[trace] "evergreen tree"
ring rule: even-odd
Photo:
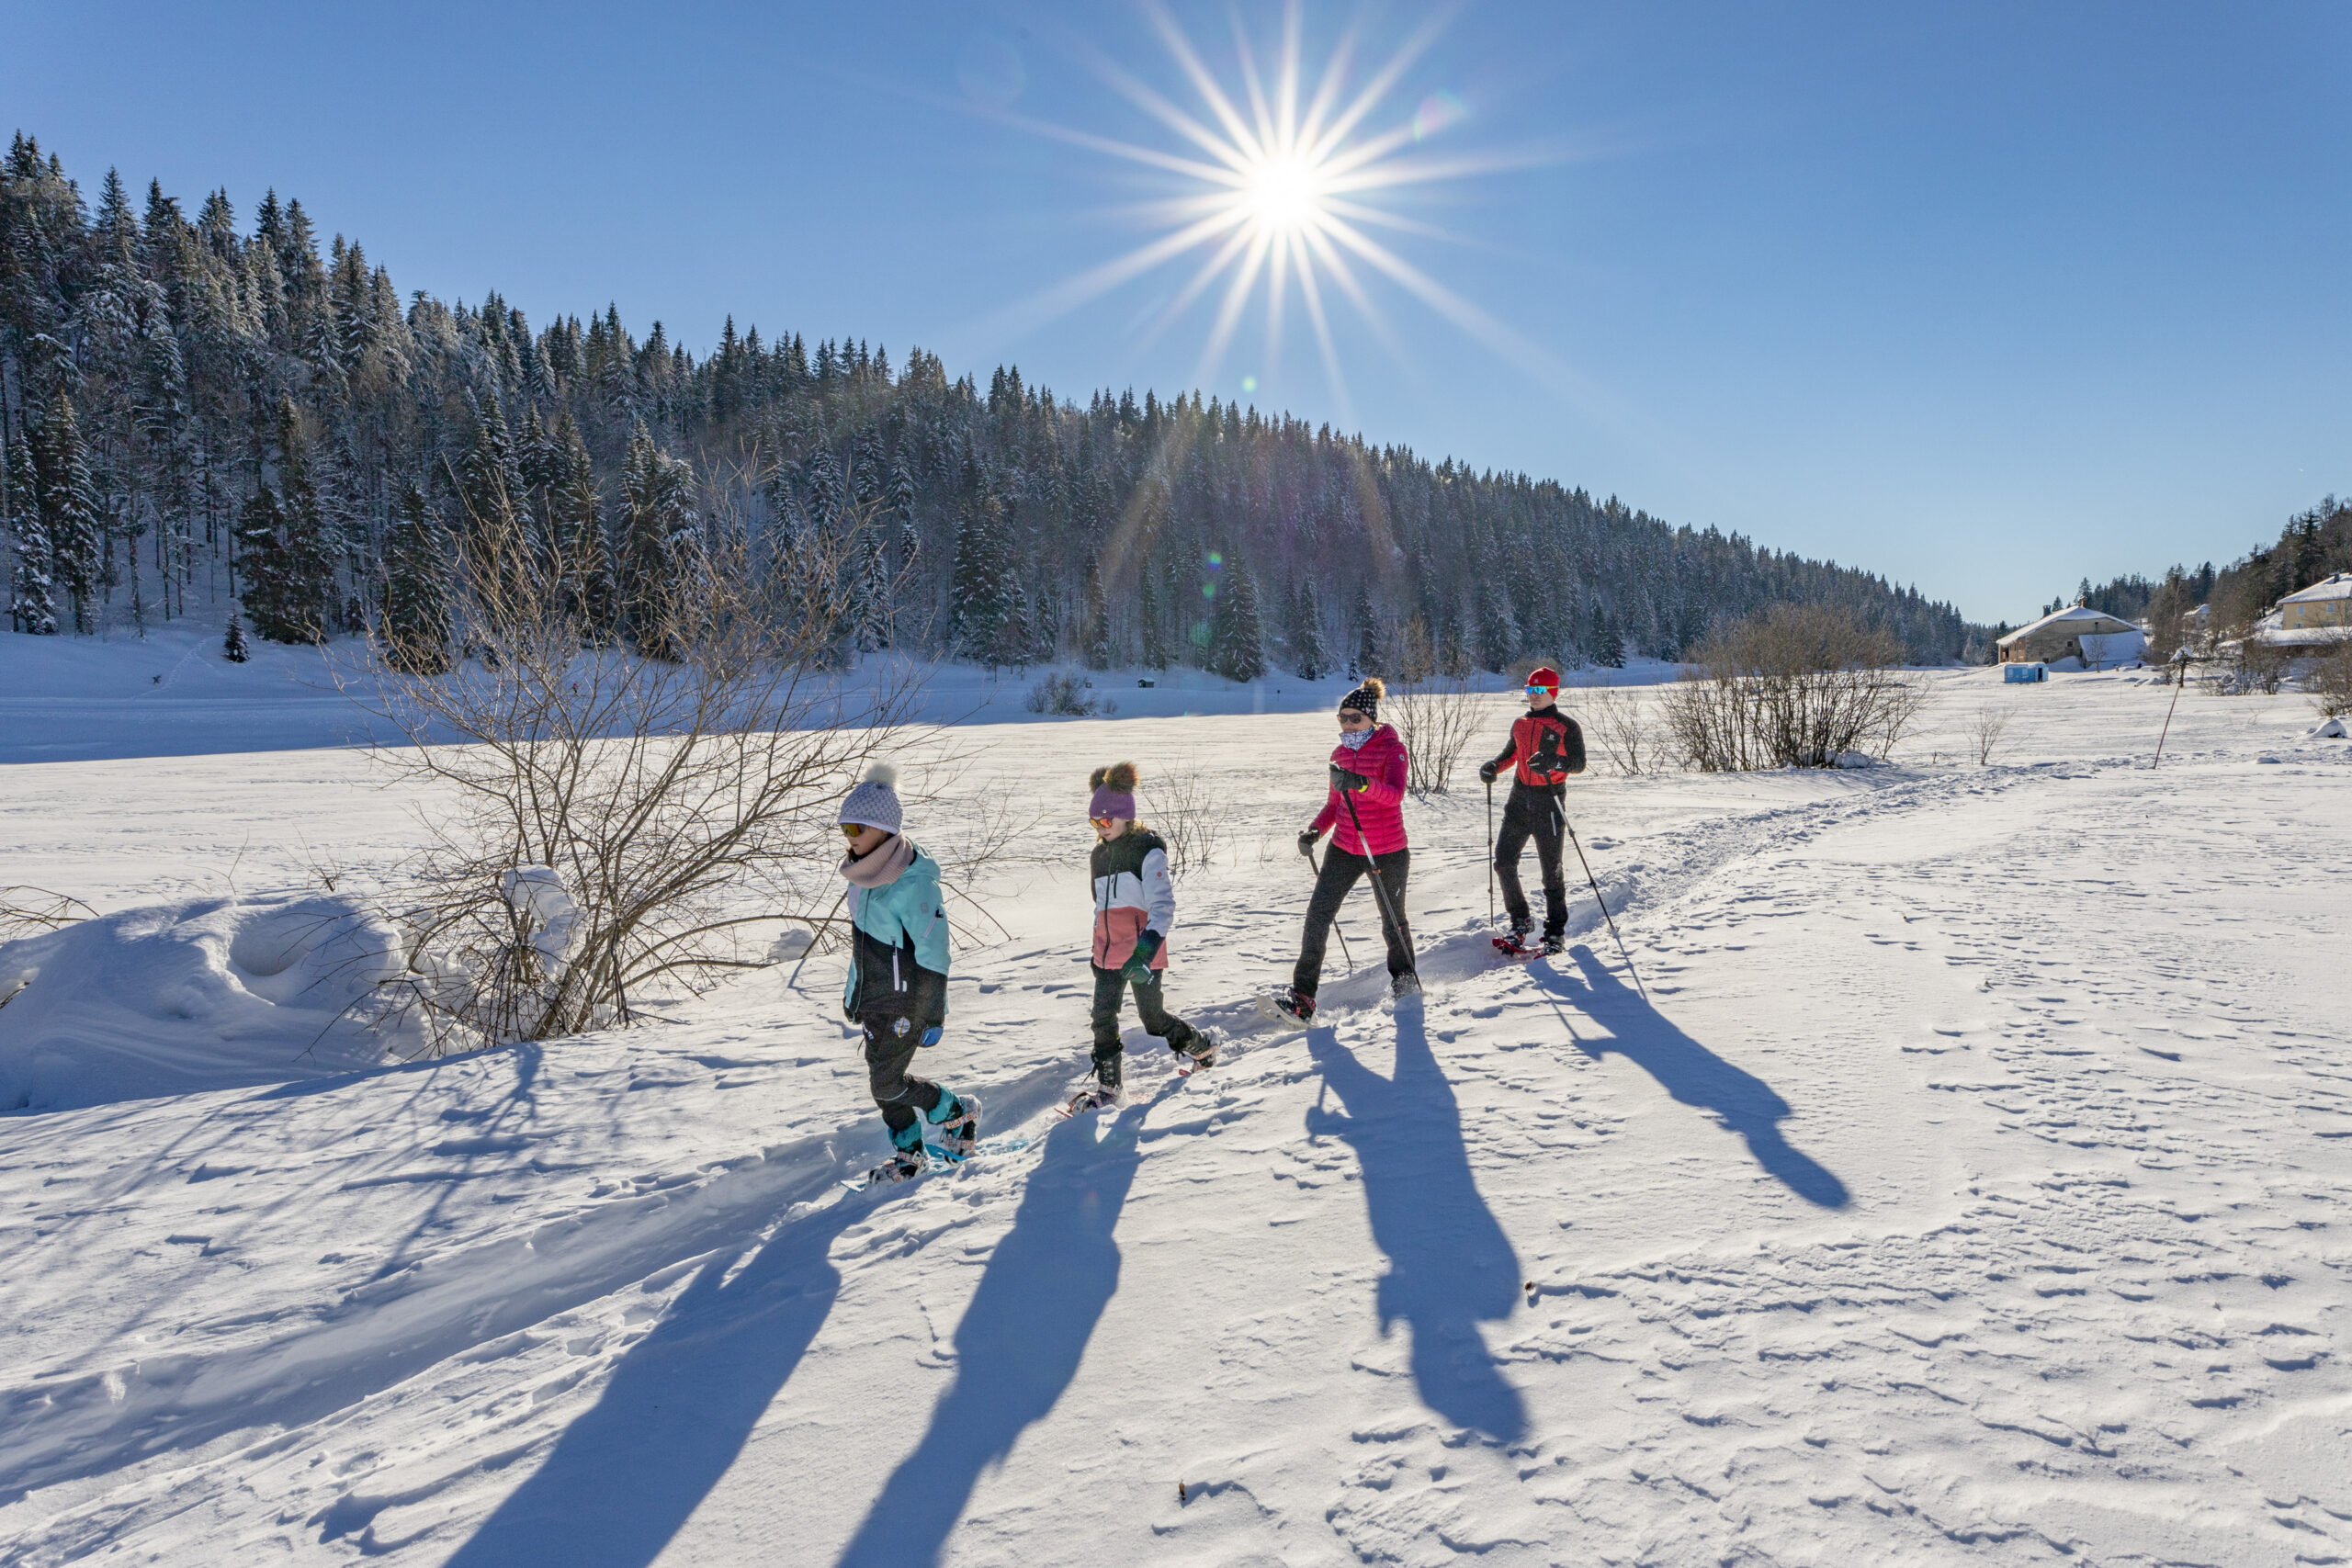
[[[1303,679],[1316,681],[1329,673],[1329,658],[1323,641],[1320,612],[1312,577],[1302,579],[1294,604],[1291,641],[1295,669]]]
[[[256,628],[268,640],[314,643],[325,641],[334,593],[334,556],[318,490],[311,474],[309,444],[301,429],[300,413],[290,398],[281,398],[277,412],[277,443],[280,543],[274,623],[266,625],[256,617]]]
[[[1137,615],[1140,628],[1141,658],[1144,667],[1158,671],[1166,669],[1170,661],[1170,651],[1167,641],[1163,616],[1152,581],[1153,574],[1147,564],[1139,575]]]
[[[1001,502],[992,494],[983,493],[967,507],[958,535],[951,589],[950,612],[955,646],[967,656],[994,665],[1002,661],[1007,644],[1006,626],[1014,608],[1006,595],[1012,576],[1004,547]]]
[[[385,578],[381,626],[386,661],[393,670],[411,675],[439,675],[450,668],[449,564],[438,523],[422,489],[413,482],[403,485],[385,547]]]
[[[1110,669],[1118,661],[1102,569],[1099,565],[1088,577],[1085,610],[1086,627],[1085,661],[1090,668],[1099,671]]]
[[[6,513],[17,560],[11,581],[12,628],[28,634],[55,636],[58,631],[52,577],[55,554],[38,500],[29,443],[20,434],[8,444],[0,472],[0,494],[6,496]]]
[[[1227,551],[1223,574],[1224,584],[1216,604],[1207,666],[1212,672],[1238,682],[1253,682],[1265,673],[1262,619],[1253,576],[1238,556]]]
[[[1380,673],[1389,668],[1381,623],[1367,585],[1360,585],[1354,609],[1357,636],[1355,656],[1349,672],[1351,678]]]
[[[243,504],[236,530],[236,566],[243,578],[242,605],[256,632],[266,639],[291,642],[304,641],[288,607],[287,583],[289,575],[283,539],[284,515],[276,489],[265,481]]]
[[[87,636],[96,629],[96,602],[103,584],[102,542],[104,525],[84,442],[79,430],[73,403],[61,384],[51,398],[34,453],[38,474],[36,488],[41,524],[52,552],[52,580],[69,593],[76,633]]]
[[[567,412],[559,423],[559,474],[550,491],[548,502],[570,609],[580,620],[590,642],[600,644],[617,631],[615,575],[611,551],[607,544],[593,464],[580,432]]]
[[[697,552],[696,516],[691,500],[691,473],[684,463],[662,452],[640,420],[631,441],[622,479],[626,509],[617,582],[619,620],[640,652],[652,659],[675,660],[683,651],[678,643],[678,614]]]
[[[1596,664],[1608,668],[1623,668],[1626,658],[1625,641],[1615,619],[1604,608],[1596,612],[1593,623],[1593,657]]]
[[[247,661],[250,656],[249,645],[242,625],[237,615],[232,612],[228,620],[223,648],[223,657],[227,661],[240,663]]]

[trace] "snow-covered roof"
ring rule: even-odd
[[[1997,639],[1996,646],[2004,648],[2030,637],[2053,635],[2071,637],[2087,634],[2105,635],[2138,630],[2135,626],[2112,615],[2079,604],[2054,613]]]
[[[2278,603],[2282,604],[2321,602],[2352,597],[2352,573],[2337,572],[2320,581],[2297,592],[2284,596]]]

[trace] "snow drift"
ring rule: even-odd
[[[405,958],[401,934],[391,924],[346,896],[282,894],[198,899],[133,908],[0,946],[0,1110],[60,1110],[128,1100],[312,1077],[379,1065],[414,1042],[377,1014],[377,987],[402,973]]]

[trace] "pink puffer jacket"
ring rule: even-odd
[[[1340,792],[1332,788],[1313,826],[1317,831],[1331,828],[1333,846],[1352,853],[1376,856],[1408,847],[1400,810],[1408,777],[1408,750],[1393,726],[1378,725],[1361,750],[1351,750],[1343,744],[1333,748],[1331,763],[1369,778],[1369,786],[1350,795],[1364,831],[1361,840]]]

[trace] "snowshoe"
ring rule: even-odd
[[[1295,1028],[1308,1028],[1316,1010],[1316,1001],[1313,997],[1300,994],[1294,987],[1282,987],[1258,998],[1259,1008],[1270,1020],[1279,1025]]]
[[[1060,1119],[1067,1120],[1094,1111],[1117,1108],[1125,1103],[1123,1089],[1116,1086],[1104,1086],[1096,1084],[1080,1091],[1059,1110]]]
[[[1543,940],[1540,951],[1546,955],[1555,955],[1565,952],[1566,944],[1565,937],[1561,935],[1546,935]]]
[[[1534,956],[1543,950],[1529,940],[1526,932],[1513,932],[1492,938],[1493,947],[1507,958],[1522,959]]]
[[[928,1168],[928,1163],[919,1155],[901,1153],[888,1161],[871,1168],[861,1177],[844,1180],[842,1185],[853,1192],[861,1191],[875,1186],[904,1182],[924,1174]]]
[[[1422,986],[1417,973],[1408,971],[1392,976],[1391,983],[1392,998],[1400,1001],[1408,998],[1419,997],[1422,993]]]
[[[1178,1052],[1177,1070],[1179,1077],[1187,1077],[1198,1071],[1216,1065],[1221,1040],[1213,1031],[1196,1028],[1194,1032],[1197,1043],[1193,1050]]]
[[[958,1163],[969,1157],[978,1146],[978,1102],[972,1097],[944,1090],[939,1103],[922,1116],[928,1125],[924,1144],[926,1151],[947,1163]]]

